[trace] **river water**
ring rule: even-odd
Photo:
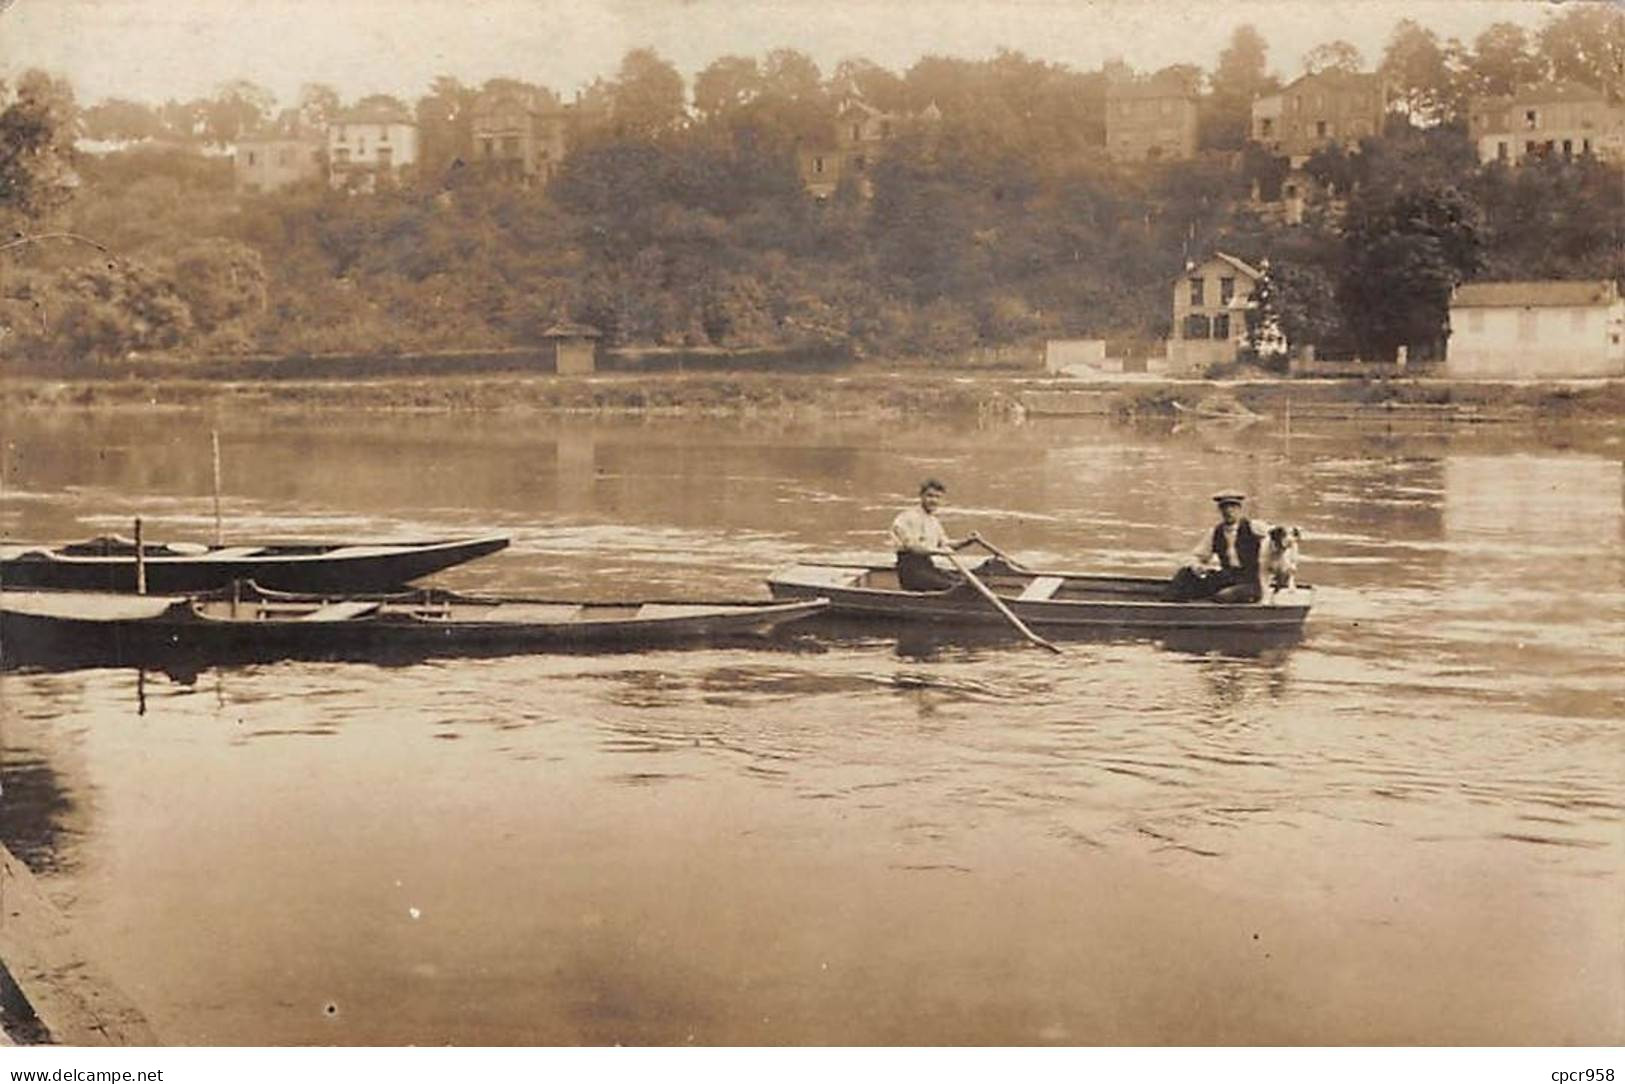
[[[228,534],[248,536],[511,532],[511,549],[441,577],[449,586],[599,597],[763,597],[762,574],[795,560],[883,554],[885,525],[926,474],[948,482],[950,530],[976,529],[1035,564],[1162,574],[1211,521],[1210,492],[1236,487],[1256,496],[1256,515],[1300,524],[1317,603],[1302,639],[1280,642],[1135,637],[1071,640],[1059,659],[1003,634],[931,637],[890,628],[784,631],[762,646],[375,665],[289,662],[171,675],[108,669],[0,675],[0,837],[35,869],[94,957],[170,1044],[1028,1044],[1617,1043],[1625,1040],[1625,475],[1616,431],[1335,424],[1174,429],[1085,420],[579,420],[523,416],[98,414],[66,412],[7,418],[0,526],[8,540],[84,537],[145,517],[149,537],[207,539],[211,530],[209,428],[222,428]]]

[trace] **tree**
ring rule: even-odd
[[[451,76],[439,76],[432,81],[429,93],[416,102],[415,116],[419,131],[419,172],[422,177],[444,180],[463,162],[463,156],[469,152],[472,140],[472,111],[479,93]]]
[[[729,55],[715,60],[696,76],[693,91],[694,104],[697,112],[707,120],[716,120],[732,114],[758,97],[762,91],[763,80],[756,61],[752,58]]]
[[[677,69],[649,48],[631,50],[623,58],[616,77],[610,88],[610,121],[621,135],[649,139],[676,130],[686,116],[684,82]]]
[[[1484,258],[1480,210],[1468,197],[1453,187],[1426,186],[1390,192],[1363,191],[1353,200],[1344,230],[1345,266],[1336,292],[1345,319],[1355,336],[1363,357],[1374,360],[1391,360],[1399,346],[1407,346],[1415,356],[1439,356],[1447,334],[1449,296],[1454,286],[1478,271]]]
[[[338,92],[328,84],[310,81],[301,86],[296,105],[298,121],[305,128],[324,131],[329,123],[338,116],[342,104]]]
[[[207,238],[193,243],[183,250],[171,264],[175,292],[186,303],[194,327],[203,334],[213,334],[233,324],[244,324],[257,318],[264,311],[267,301],[267,276],[260,253],[245,244],[222,238]]]
[[[34,220],[67,203],[79,181],[72,168],[73,146],[77,125],[77,114],[71,86],[38,70],[29,70],[20,79],[15,93],[0,112],[0,214],[11,212]],[[5,86],[0,82],[0,101],[5,100]]]
[[[156,138],[163,133],[163,125],[155,110],[145,104],[118,98],[109,98],[84,110],[81,117],[85,137],[94,140],[119,141],[134,141]]]
[[[204,107],[204,134],[211,143],[224,146],[251,132],[268,121],[275,106],[275,99],[271,92],[247,80],[235,80],[222,85]]]
[[[1317,74],[1327,71],[1358,73],[1364,69],[1365,61],[1357,47],[1347,41],[1339,39],[1316,46],[1304,55],[1304,74]]]
[[[1538,33],[1539,53],[1549,63],[1554,78],[1579,82],[1618,95],[1625,86],[1625,10],[1608,3],[1576,3],[1568,5]]]
[[[1265,263],[1263,276],[1253,294],[1254,307],[1246,313],[1248,346],[1257,356],[1267,357],[1286,348],[1315,347],[1322,350],[1342,337],[1343,329],[1337,310],[1334,280],[1323,268],[1313,263],[1277,259]]]
[[[83,358],[95,360],[114,360],[133,350],[167,349],[182,344],[192,330],[190,314],[169,277],[146,265],[131,261],[93,265],[60,273],[53,291],[57,314],[37,349],[71,362]]]
[[[402,100],[392,95],[379,93],[368,95],[360,99],[356,104],[356,109],[364,111],[376,111],[397,114],[404,116],[409,116],[413,113]]]
[[[777,48],[768,53],[762,71],[762,89],[764,94],[798,102],[817,100],[821,95],[821,74],[815,62],[805,54],[791,48]]]
[[[837,66],[829,81],[829,93],[834,98],[850,95],[860,97],[872,106],[886,112],[903,112],[908,106],[906,87],[903,78],[864,57],[843,59]],[[921,103],[922,108],[930,102]]]
[[[1379,71],[1396,91],[1398,100],[1415,124],[1432,124],[1447,120],[1452,95],[1452,80],[1445,53],[1434,32],[1409,19],[1402,19],[1396,25],[1388,41]]]
[[[1204,148],[1238,149],[1246,142],[1251,124],[1251,108],[1254,98],[1272,88],[1266,69],[1268,47],[1262,35],[1251,24],[1243,24],[1232,33],[1228,46],[1221,52],[1217,66],[1210,80],[1211,94],[1203,112],[1199,142]]]

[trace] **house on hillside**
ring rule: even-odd
[[[1614,161],[1625,160],[1625,102],[1611,101],[1605,93],[1579,83],[1559,81],[1526,88],[1511,96],[1474,99],[1469,116],[1469,135],[1476,147],[1481,164],[1496,161],[1514,165],[1533,159],[1561,156],[1565,159],[1587,155]]]
[[[1190,264],[1173,282],[1173,327],[1166,351],[1169,373],[1197,373],[1211,365],[1235,362],[1246,341],[1246,312],[1253,307],[1253,295],[1264,272],[1231,255],[1216,251],[1203,262]]]
[[[235,188],[239,193],[271,193],[323,175],[324,144],[318,137],[302,137],[270,133],[242,137],[237,141],[233,161]]]
[[[1482,282],[1464,284],[1454,289],[1450,302],[1446,370],[1452,377],[1549,378],[1625,375],[1625,302],[1613,280]]]
[[[1295,168],[1322,147],[1335,145],[1354,150],[1361,140],[1381,134],[1386,105],[1382,81],[1376,74],[1326,71],[1301,77],[1274,94],[1257,97],[1252,104],[1251,139],[1273,154],[1290,159]]]
[[[404,112],[388,108],[369,108],[345,111],[329,123],[327,141],[329,180],[332,187],[361,191],[374,191],[381,179],[395,180],[403,170],[416,164],[418,157],[418,127]]]
[[[519,88],[503,88],[481,94],[471,109],[471,164],[498,177],[523,185],[544,184],[550,180],[566,153],[569,131],[569,114],[553,95],[544,91],[532,91]]]
[[[834,122],[826,138],[806,142],[797,149],[798,172],[804,186],[817,200],[832,196],[843,180],[852,180],[864,198],[872,196],[871,174],[875,165],[889,146],[910,122],[936,123],[942,114],[934,102],[918,114],[908,115],[883,111],[854,96],[849,96],[838,105]]]
[[[1106,152],[1111,159],[1126,162],[1186,159],[1194,156],[1197,148],[1198,99],[1195,88],[1179,71],[1165,71],[1146,78],[1127,77],[1120,67],[1108,72],[1106,99]]]

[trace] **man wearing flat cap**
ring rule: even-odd
[[[1263,594],[1263,576],[1260,557],[1263,542],[1270,532],[1269,524],[1242,516],[1245,495],[1233,492],[1222,492],[1212,497],[1220,512],[1220,522],[1204,534],[1172,581],[1171,596],[1176,600],[1210,598],[1222,602],[1259,602]]]

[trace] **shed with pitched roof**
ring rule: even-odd
[[[589,374],[595,372],[596,344],[601,335],[598,330],[587,325],[564,322],[553,325],[543,332],[543,338],[547,343],[557,373],[561,375]]]

